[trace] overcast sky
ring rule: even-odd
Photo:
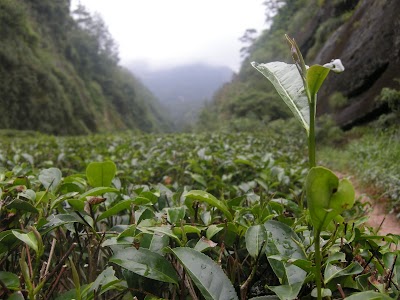
[[[72,0],[72,8],[80,2],[91,12],[98,12],[103,18],[107,24],[110,32],[119,45],[121,64],[125,65],[135,61],[145,61],[153,68],[161,68],[193,62],[202,62],[215,65],[226,65],[238,72],[241,63],[240,48],[244,46],[238,39],[243,35],[246,29],[253,28],[260,32],[266,27],[265,22],[263,0],[112,0]]]

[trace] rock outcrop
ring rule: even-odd
[[[400,0],[360,0],[357,5],[351,17],[332,34],[331,34],[313,61],[321,63],[326,62],[333,58],[340,58],[346,68],[345,72],[339,75],[330,75],[319,95],[318,114],[332,113],[336,121],[341,127],[346,128],[372,119],[380,114],[384,108],[374,101],[384,87],[398,88],[398,84],[394,79],[400,77]],[[328,99],[335,92],[340,92],[348,99],[347,106],[335,112],[330,106]]]

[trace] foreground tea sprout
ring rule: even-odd
[[[352,184],[346,179],[339,180],[333,172],[323,167],[316,166],[315,149],[315,123],[316,115],[317,93],[331,70],[337,73],[344,72],[344,67],[340,59],[334,59],[323,66],[319,65],[307,66],[295,41],[286,35],[287,40],[290,46],[294,64],[287,64],[283,62],[257,63],[252,61],[252,65],[268,79],[269,79],[283,100],[306,131],[308,139],[309,159],[310,170],[306,180],[305,190],[308,209],[313,227],[315,252],[315,270],[316,290],[311,294],[319,299],[323,296],[329,296],[330,290],[322,289],[323,278],[321,273],[322,259],[320,240],[321,232],[327,229],[333,220],[339,217],[341,213],[353,206],[355,194]]]

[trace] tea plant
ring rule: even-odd
[[[0,139],[0,270],[1,299],[156,299],[313,299],[390,299],[399,297],[400,262],[397,258],[399,236],[380,236],[365,225],[367,218],[360,203],[353,206],[354,192],[348,179],[339,180],[333,172],[323,167],[316,167],[314,130],[316,94],[330,69],[322,66],[306,67],[294,42],[290,39],[295,65],[277,63],[256,65],[279,87],[278,91],[292,108],[306,131],[305,139],[309,145],[309,162],[304,157],[302,133],[281,128],[257,134],[165,135],[133,135],[129,133],[62,138],[42,136]]]

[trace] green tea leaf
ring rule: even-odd
[[[310,170],[306,180],[306,188],[307,202],[310,214],[311,220],[316,229],[320,231],[324,230],[334,218],[353,206],[355,198],[355,192],[351,183],[346,179],[339,180],[337,176],[331,171],[322,167],[315,167]]]
[[[278,62],[264,63],[260,64],[252,61],[251,65],[264,75],[274,86],[278,93],[294,115],[306,130],[308,135],[309,130],[310,114],[309,103],[302,79],[296,65],[292,64],[287,64],[283,62]]]
[[[180,245],[182,243],[179,237],[173,233],[173,232],[170,226],[166,226],[150,227],[143,227],[139,226],[138,229],[143,232],[146,233],[155,233],[159,234],[166,235],[172,238]]]
[[[308,92],[312,95],[316,95],[326,78],[329,73],[330,69],[319,65],[312,65],[307,71],[306,80],[308,88]]]
[[[302,282],[298,282],[290,285],[270,286],[267,287],[272,291],[278,296],[280,300],[291,300],[296,299],[298,294],[300,291],[302,286]]]
[[[10,300],[25,300],[24,296],[23,296],[22,292],[18,291],[19,292],[16,292],[11,295],[6,299]]]
[[[233,218],[227,206],[221,201],[216,198],[212,195],[204,191],[198,190],[193,190],[189,192],[185,195],[185,196],[190,199],[201,201],[205,202],[217,208],[222,211],[229,221],[233,220]]]
[[[34,233],[32,231],[26,234],[24,233],[19,233],[18,231],[14,230],[12,230],[12,232],[16,238],[17,238],[26,244],[36,252],[40,251],[39,250],[39,247],[38,242],[36,238]]]
[[[180,248],[169,249],[178,259],[184,267],[192,280],[200,291],[203,297],[207,300],[234,300],[238,299],[234,287],[219,265],[214,262],[211,258],[191,248],[182,247]]]
[[[210,239],[219,232],[225,228],[222,226],[220,226],[213,224],[211,225],[207,228],[206,235],[207,238]]]
[[[2,271],[0,271],[0,280],[5,286],[6,287],[11,290],[18,290],[20,285],[19,277],[15,274],[10,272]]]
[[[332,263],[337,262],[344,262],[346,261],[345,256],[345,254],[341,252],[337,252],[327,258],[326,265],[324,273],[324,283],[326,284],[333,279],[338,277],[350,275],[355,275],[361,273],[364,269],[361,265],[355,262],[353,262],[345,268],[342,268]]]
[[[356,293],[351,295],[351,296],[345,298],[345,300],[390,300],[394,299],[384,294],[372,291],[366,291],[364,292]]]
[[[127,200],[123,200],[117,203],[113,206],[102,213],[100,214],[97,220],[99,221],[109,217],[117,215],[120,212],[129,208],[131,205],[133,201],[134,200],[128,199]]]
[[[82,220],[78,218],[73,214],[56,214],[52,215],[47,218],[48,222],[41,228],[39,229],[45,233],[46,233],[56,228],[57,227],[67,224],[74,223],[82,223]]]
[[[120,282],[120,280],[115,276],[115,272],[112,267],[107,267],[102,273],[98,275],[98,276],[89,289],[89,292],[94,291],[101,289],[100,294],[100,295],[105,292],[105,291],[110,289],[111,286],[116,284]]]
[[[88,165],[86,169],[86,174],[89,184],[93,187],[107,187],[111,186],[111,183],[116,173],[116,165],[111,161],[106,161],[104,162],[93,162]]]
[[[149,250],[144,248],[140,248],[137,250],[133,248],[122,250],[111,257],[109,261],[114,263],[130,271],[142,276],[159,281],[171,283],[178,284],[178,277],[175,271],[170,262],[160,255]]]
[[[39,212],[33,205],[26,201],[19,199],[15,199],[7,205],[6,206],[7,209],[15,209],[19,211],[35,213],[39,213]]]
[[[200,252],[203,252],[209,249],[217,246],[218,244],[214,242],[203,237],[199,239],[199,240],[196,244],[194,248],[196,250]]]
[[[190,225],[185,225],[181,226],[178,226],[173,228],[173,233],[179,235],[191,233],[195,233],[198,235],[200,235],[202,229],[198,227]]]
[[[55,192],[61,181],[62,175],[61,171],[57,168],[51,168],[47,169],[43,169],[40,173],[38,177],[39,180],[46,189],[53,193]]]
[[[140,242],[140,246],[142,247],[150,250],[161,255],[163,254],[163,249],[168,246],[169,242],[169,239],[168,235],[148,234],[143,234],[143,236]]]
[[[185,207],[175,207],[171,208],[167,208],[165,209],[167,212],[167,219],[170,223],[171,224],[180,224],[185,217]]]
[[[285,284],[292,285],[304,281],[307,273],[296,265],[280,260],[273,259],[277,255],[280,257],[286,258],[286,260],[293,259],[299,259],[306,260],[307,258],[303,249],[299,246],[300,240],[294,231],[287,225],[274,220],[269,220],[264,225],[266,229],[268,239],[267,240],[265,253],[266,253],[268,260],[278,278]]]
[[[81,195],[79,200],[86,200],[86,197],[104,195],[102,194],[109,193],[119,193],[119,191],[117,189],[109,187],[96,187],[86,192]]]
[[[252,257],[257,257],[260,253],[261,247],[263,244],[267,239],[267,232],[265,226],[261,225],[256,225],[248,228],[246,232],[245,237],[246,246],[247,250]]]

